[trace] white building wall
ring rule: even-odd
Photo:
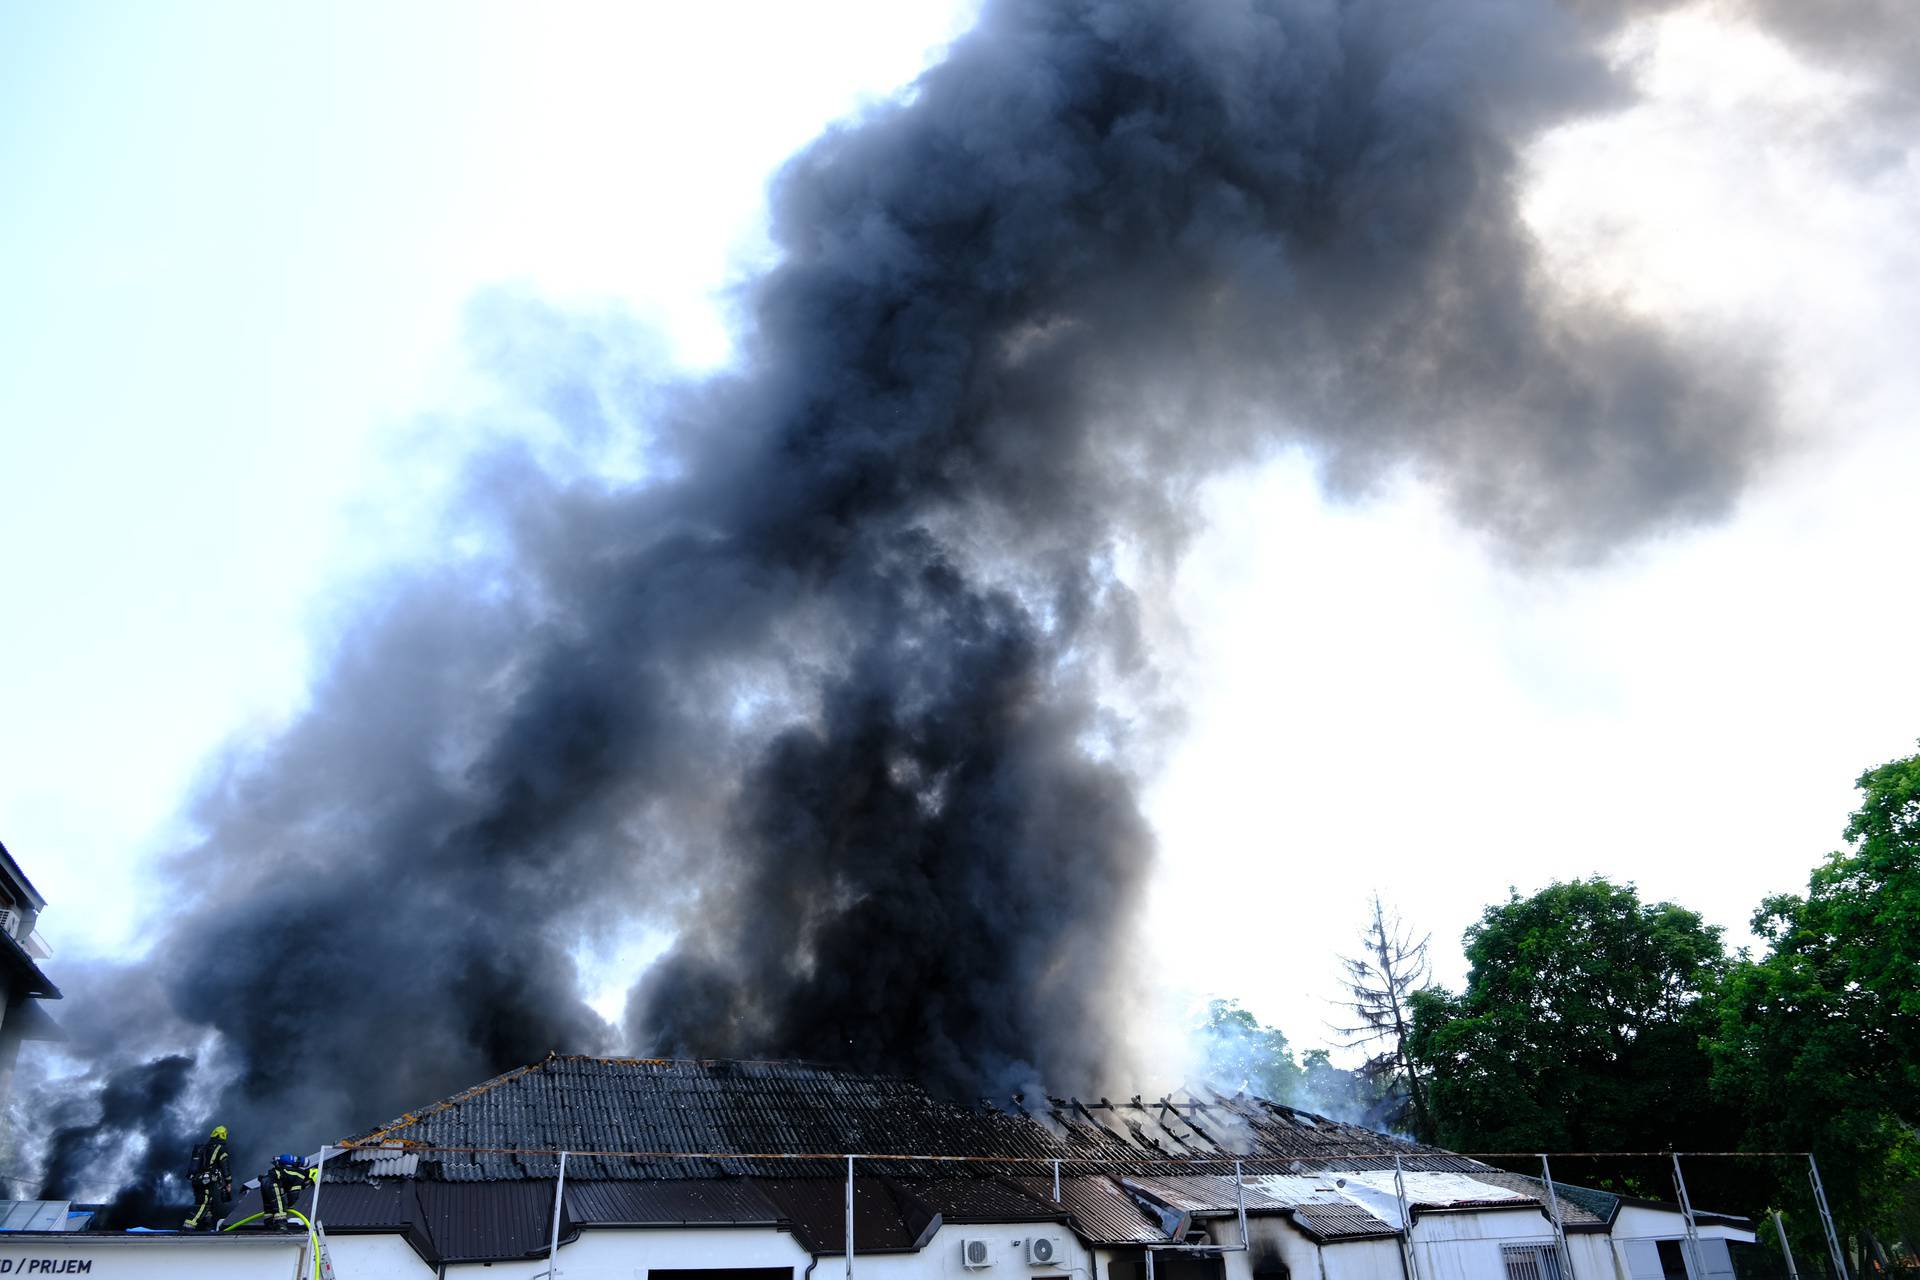
[[[1082,1245],[1066,1225],[1055,1223],[987,1225],[943,1225],[919,1254],[856,1255],[856,1280],[1025,1280],[1029,1277],[1073,1274],[1080,1280],[1091,1277],[1096,1263],[1095,1252]],[[1025,1242],[1039,1234],[1055,1240],[1060,1264],[1037,1267],[1027,1264]],[[979,1239],[988,1244],[990,1261],[987,1267],[969,1269],[962,1262],[962,1240]],[[845,1280],[845,1257],[836,1255],[822,1258],[813,1280]]]
[[[585,1229],[573,1243],[562,1243],[556,1264],[564,1280],[643,1280],[649,1268],[790,1267],[798,1280],[812,1260],[790,1233],[773,1228],[678,1228],[633,1230]],[[530,1280],[547,1272],[545,1259],[524,1262],[450,1265],[445,1269],[449,1280]],[[814,1272],[816,1280],[836,1280],[844,1275],[843,1259],[823,1259]],[[336,1251],[338,1280],[363,1280],[358,1270],[349,1270],[345,1253]],[[421,1270],[405,1273],[405,1280],[421,1280]],[[389,1280],[386,1275],[369,1275],[365,1280]],[[860,1260],[860,1273],[866,1272],[865,1260]]]
[[[1506,1270],[1501,1251],[1506,1244],[1553,1245],[1553,1228],[1542,1212],[1530,1205],[1525,1208],[1477,1212],[1431,1213],[1415,1216],[1413,1233],[1414,1253],[1420,1280],[1505,1280]]]
[[[1292,1280],[1320,1280],[1322,1272],[1320,1248],[1283,1217],[1263,1215],[1249,1218],[1250,1237],[1253,1246],[1248,1260],[1249,1274],[1253,1264],[1267,1257],[1275,1257],[1287,1267]],[[1356,1242],[1343,1248],[1354,1248],[1366,1242]],[[1399,1280],[1397,1273],[1389,1280]]]
[[[1627,1280],[1623,1273],[1619,1271],[1610,1239],[1604,1232],[1568,1232],[1566,1239],[1569,1261],[1573,1273],[1572,1280]]]
[[[1405,1273],[1400,1241],[1395,1238],[1326,1244],[1320,1251],[1325,1280],[1401,1280]],[[1294,1280],[1306,1280],[1297,1271]]]
[[[80,1235],[0,1239],[0,1280],[26,1276],[80,1275],[117,1280],[297,1280],[304,1255],[304,1236],[212,1237]],[[857,1256],[856,1280],[1025,1280],[1062,1274],[1077,1280],[1106,1280],[1112,1251],[1088,1249],[1062,1224],[1004,1224],[972,1226],[944,1225],[918,1253]],[[559,1251],[560,1280],[642,1280],[654,1268],[784,1267],[801,1280],[813,1259],[786,1230],[739,1228],[587,1229]],[[1504,1211],[1423,1215],[1414,1224],[1419,1280],[1506,1280],[1499,1248],[1506,1243],[1552,1243],[1552,1229],[1538,1212]],[[1255,1260],[1278,1253],[1296,1280],[1404,1280],[1400,1242],[1385,1238],[1316,1246],[1283,1218],[1262,1215],[1249,1218],[1253,1250],[1225,1255],[1226,1280],[1250,1280]],[[1685,1226],[1676,1212],[1624,1205],[1613,1236],[1573,1232],[1567,1240],[1575,1280],[1662,1280],[1656,1241],[1682,1238]],[[434,1273],[399,1235],[334,1235],[331,1242],[337,1280],[428,1280]],[[1719,1224],[1701,1224],[1702,1274],[1693,1280],[1731,1280],[1725,1241],[1753,1235]],[[548,1270],[544,1258],[524,1262],[450,1265],[445,1274],[470,1280],[534,1280]],[[1061,1266],[1030,1267],[1024,1242],[1036,1234],[1052,1235],[1060,1245]],[[985,1239],[993,1252],[989,1267],[972,1269],[962,1264],[961,1240]],[[828,1254],[813,1267],[812,1280],[842,1280],[845,1259]],[[1231,1219],[1208,1222],[1217,1244],[1238,1243],[1238,1224]]]
[[[1684,1220],[1678,1210],[1635,1205],[1622,1205],[1613,1223],[1612,1234],[1616,1240],[1633,1239],[1680,1239],[1686,1235]],[[1709,1220],[1698,1223],[1699,1237],[1752,1242],[1756,1238],[1752,1231]]]
[[[297,1280],[305,1258],[305,1236],[228,1239],[64,1233],[53,1237],[0,1237],[0,1280],[18,1280],[22,1277],[83,1276],[90,1280]]]
[[[435,1269],[424,1262],[400,1234],[380,1234],[373,1235],[329,1236],[329,1255],[333,1261],[337,1280],[427,1280],[435,1275]]]

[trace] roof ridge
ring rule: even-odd
[[[903,1079],[898,1076],[881,1073],[865,1072],[805,1058],[666,1057],[652,1056],[573,1054],[560,1054],[556,1052],[541,1061],[586,1061],[625,1065],[681,1065],[708,1066],[718,1064],[800,1066],[878,1079]]]
[[[354,1145],[367,1145],[384,1141],[393,1133],[447,1110],[521,1077],[553,1060],[557,1056],[551,1053],[545,1059],[513,1069],[430,1105],[407,1113],[359,1137],[345,1140]]]

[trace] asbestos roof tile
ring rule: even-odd
[[[1239,1158],[1253,1173],[1397,1152],[1437,1168],[1474,1169],[1471,1161],[1243,1095],[1120,1102],[1053,1099],[1039,1110],[960,1106],[903,1080],[802,1063],[611,1059],[556,1056],[497,1078],[360,1136],[359,1143],[402,1143],[422,1154],[418,1175],[440,1181],[488,1181],[554,1177],[558,1150],[605,1153],[570,1157],[570,1173],[596,1180],[730,1176],[830,1177],[845,1172],[839,1154],[970,1156],[994,1163],[968,1172],[1029,1175],[1058,1159],[1073,1173],[1181,1173],[1196,1159],[1223,1173]],[[883,1166],[888,1175],[936,1177],[954,1172],[950,1163],[896,1161]],[[823,1159],[779,1159],[797,1154]]]

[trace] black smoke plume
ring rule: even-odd
[[[770,192],[779,263],[745,293],[738,362],[695,383],[653,378],[616,333],[532,307],[508,308],[501,375],[577,452],[525,445],[484,450],[450,516],[445,557],[370,587],[297,723],[219,763],[194,810],[202,837],[177,866],[198,897],[152,954],[169,1024],[216,1035],[217,1117],[234,1126],[241,1161],[314,1146],[556,1049],[807,1056],[905,1073],[957,1094],[1033,1079],[1079,1089],[1124,1069],[1122,1022],[1152,841],[1135,795],[1143,753],[1166,722],[1127,564],[1166,564],[1179,553],[1196,484],[1282,446],[1311,449],[1333,489],[1353,493],[1390,468],[1416,472],[1504,557],[1543,564],[1596,560],[1627,539],[1723,513],[1770,449],[1765,363],[1557,293],[1516,210],[1521,149],[1549,126],[1626,101],[1598,51],[1623,7],[1526,0],[990,0],[972,31],[898,100],[830,131],[787,165]],[[673,930],[672,950],[637,979],[621,1029],[583,1003],[574,954],[636,918]]]
[[[183,1215],[189,1195],[182,1175],[183,1155],[199,1138],[179,1114],[178,1105],[186,1091],[195,1060],[183,1055],[167,1055],[112,1072],[93,1099],[72,1100],[56,1114],[87,1109],[89,1118],[55,1128],[46,1145],[43,1199],[80,1199],[86,1180],[109,1168],[119,1186],[101,1220],[101,1225],[139,1225]]]

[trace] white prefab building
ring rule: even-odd
[[[694,1062],[550,1057],[331,1148],[314,1208],[326,1240],[322,1265],[306,1232],[275,1235],[242,1228],[218,1234],[0,1233],[0,1280],[15,1276],[294,1277],[329,1273],[340,1280],[535,1280],[837,1280],[850,1272],[864,1280],[1637,1280],[1732,1280],[1731,1242],[1753,1242],[1745,1221],[1546,1183],[1247,1096],[1021,1101],[1008,1110],[949,1105],[902,1081],[795,1063]],[[230,1217],[242,1220],[258,1206],[244,1199]]]

